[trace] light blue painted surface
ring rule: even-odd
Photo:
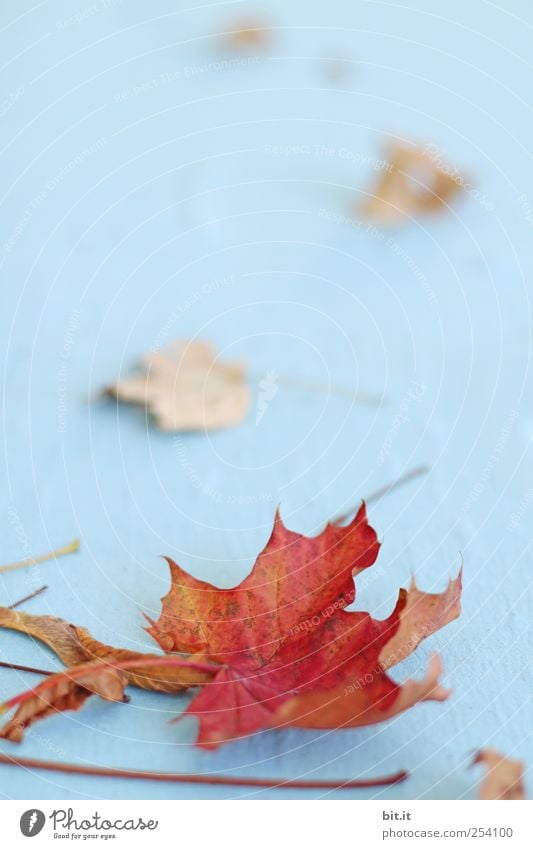
[[[167,552],[197,575],[229,587],[246,575],[268,534],[277,501],[290,528],[316,534],[327,520],[417,463],[431,463],[433,472],[374,506],[369,516],[384,540],[381,557],[359,591],[358,606],[384,616],[413,570],[424,589],[441,589],[465,558],[464,616],[429,641],[394,676],[419,675],[431,651],[441,651],[453,697],[445,704],[425,704],[385,725],[345,733],[269,732],[209,754],[193,749],[194,723],[166,724],[187,701],[134,691],[129,707],[92,703],[83,711],[41,723],[16,754],[82,762],[184,771],[318,778],[369,776],[408,767],[413,777],[401,787],[352,797],[454,798],[471,795],[479,773],[465,769],[474,749],[489,743],[531,762],[531,523],[533,519],[530,284],[532,265],[531,55],[533,12],[527,0],[452,2],[270,2],[264,16],[280,27],[269,53],[245,67],[219,69],[211,34],[248,3],[211,4],[114,2],[108,4],[5,2],[1,13],[2,113],[1,193],[2,293],[0,321],[3,403],[2,415],[1,563],[37,553],[81,535],[82,552],[32,573],[12,573],[0,581],[1,602],[9,603],[46,580],[50,591],[25,609],[59,615],[89,627],[99,639],[139,649],[150,648],[140,611],[156,614],[169,577],[159,555]],[[345,400],[282,388],[257,427],[254,410],[243,426],[223,433],[174,439],[147,428],[141,412],[87,400],[165,335],[211,338],[226,356],[245,357],[259,376],[268,370],[385,393],[382,410],[353,406]],[[325,218],[321,209],[342,215],[377,176],[367,157],[379,157],[387,132],[438,144],[447,159],[470,173],[490,206],[463,196],[447,216],[421,221],[393,235],[393,244]],[[0,794],[6,798],[137,798],[212,797],[212,790],[35,774],[0,767]],[[1,656],[36,666],[53,664],[50,652],[17,634],[0,633]],[[323,77],[323,56],[351,59],[350,73],[333,85]],[[11,696],[36,679],[1,670],[0,698]],[[218,790],[216,796],[304,797],[298,793],[250,793]],[[310,145],[310,152],[272,154],[265,145]],[[419,400],[409,400],[415,381],[425,388]],[[315,144],[334,149],[332,155],[316,154]]]

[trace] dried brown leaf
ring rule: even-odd
[[[473,764],[483,764],[487,771],[480,787],[479,797],[483,800],[522,800],[526,799],[524,781],[524,767],[522,762],[504,756],[492,748],[486,748],[479,751],[474,758]]]
[[[147,355],[141,360],[142,372],[119,381],[107,389],[107,393],[121,401],[144,406],[153,416],[160,429],[167,431],[186,431],[218,429],[238,424],[244,419],[250,404],[250,393],[246,380],[245,365],[241,362],[221,362],[216,359],[216,353],[210,344],[196,341],[178,341],[163,351]]]
[[[424,150],[399,141],[390,143],[387,157],[388,167],[382,171],[375,186],[365,201],[360,204],[359,212],[367,219],[383,226],[394,226],[408,223],[410,219],[425,213],[443,211],[453,197],[460,192],[465,184],[465,180],[453,169],[448,169]]]
[[[110,701],[125,701],[124,689],[128,679],[123,673],[99,662],[72,668],[66,673],[61,672],[47,678],[29,693],[14,699],[4,705],[3,710],[17,708],[15,715],[0,730],[0,737],[17,743],[21,742],[28,727],[38,721],[58,712],[79,710],[90,696],[95,695]]]
[[[115,664],[140,662],[139,668],[131,665],[125,672],[128,683],[145,689],[168,693],[176,693],[193,686],[198,686],[210,680],[213,676],[192,666],[175,667],[161,666],[162,655],[146,654],[113,647],[95,640],[86,629],[75,626],[61,619],[50,616],[36,616],[25,613],[18,613],[8,608],[0,608],[0,627],[18,631],[34,637],[49,646],[58,656],[66,666],[71,667],[95,660],[99,660]],[[146,664],[150,659],[154,664],[147,666]]]

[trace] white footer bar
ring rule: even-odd
[[[42,847],[78,844],[91,845],[175,847],[186,846],[192,849],[223,845],[238,849],[272,849],[295,846],[307,849],[329,849],[335,842],[350,849],[381,847],[436,847],[507,847],[515,849],[530,849],[533,845],[531,825],[532,809],[529,802],[423,801],[385,803],[374,801],[187,801],[6,801],[0,803],[1,845],[7,847],[29,846]],[[35,838],[35,844],[29,844],[29,838]]]

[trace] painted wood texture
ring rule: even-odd
[[[80,713],[51,719],[32,730],[21,749],[2,742],[1,752],[111,766],[288,778],[364,778],[408,768],[412,778],[397,788],[335,794],[340,798],[454,798],[471,796],[478,773],[466,768],[475,749],[489,745],[531,762],[531,524],[533,519],[531,333],[533,178],[531,147],[531,8],[525,0],[496,4],[415,0],[411,3],[269,2],[268,17],[277,28],[266,50],[235,59],[212,37],[254,4],[181,2],[82,4],[5,3],[0,15],[2,83],[0,364],[2,395],[1,557],[5,563],[81,538],[81,553],[0,579],[1,602],[7,605],[46,582],[50,590],[25,608],[70,618],[102,640],[139,650],[152,647],[140,612],[156,616],[169,579],[163,553],[199,576],[228,587],[243,579],[268,535],[278,502],[287,526],[310,534],[407,469],[426,462],[432,472],[372,505],[369,516],[384,543],[378,563],[359,581],[358,606],[385,617],[413,572],[423,590],[441,590],[464,558],[464,613],[393,673],[399,678],[420,674],[432,650],[440,651],[453,695],[447,703],[422,705],[382,726],[344,732],[268,732],[208,754],[193,749],[193,720],[168,724],[188,700],[133,691],[131,705],[91,704]],[[220,433],[174,436],[149,428],[143,412],[97,399],[100,388],[127,371],[140,354],[180,336],[211,339],[226,357],[247,359],[253,376],[253,409],[243,426]],[[472,182],[447,212],[389,232],[365,226],[355,208],[384,168],[382,143],[392,134],[434,145],[435,159],[461,167]],[[0,767],[1,798],[309,797],[303,792],[213,789],[37,774]],[[55,663],[48,651],[19,635],[0,632],[1,659],[47,669]],[[354,404],[344,397],[283,383],[283,375],[384,395],[382,408]],[[0,669],[0,698],[5,699],[36,680],[25,673]]]

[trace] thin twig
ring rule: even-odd
[[[368,393],[359,393],[350,388],[335,384],[331,384],[297,378],[283,376],[278,378],[278,382],[282,385],[298,388],[309,391],[349,398],[357,403],[373,406],[381,406],[383,397]]]
[[[63,556],[73,553],[79,550],[80,546],[80,539],[76,539],[67,545],[46,554],[33,557],[14,563],[0,567],[0,574],[16,570],[22,568],[29,567]]]
[[[430,470],[429,466],[422,465],[412,469],[390,483],[376,490],[369,495],[364,500],[367,505],[381,500],[386,495],[415,478],[427,474]],[[341,523],[352,517],[355,512],[355,508],[335,518],[334,523]]]
[[[365,502],[368,504],[381,500],[381,498],[415,478],[429,473],[429,466],[421,465],[410,470],[402,475],[394,481],[372,492],[369,496],[365,498]]]
[[[26,602],[34,598],[42,593],[48,589],[48,586],[43,586],[38,589],[32,593],[17,601],[9,606],[8,609],[14,609]]]
[[[356,403],[372,406],[380,406],[383,402],[382,397],[374,394],[361,392],[356,392],[351,388],[340,385],[284,375],[276,375],[275,381],[278,385],[314,392],[348,398]],[[264,379],[264,375],[253,374],[249,376],[256,382],[258,382]]]
[[[17,664],[10,663],[6,662],[0,662],[0,668],[12,669],[21,671],[31,673],[48,676],[55,674],[55,672],[40,669]]]
[[[28,758],[16,758],[9,755],[0,755],[0,764],[32,769],[60,772],[70,774],[179,783],[227,786],[231,787],[284,788],[315,790],[355,789],[379,787],[399,783],[408,777],[407,771],[401,771],[389,776],[365,780],[310,781],[302,780],[282,780],[241,777],[228,777],[220,775],[155,772],[140,770],[87,766]]]

